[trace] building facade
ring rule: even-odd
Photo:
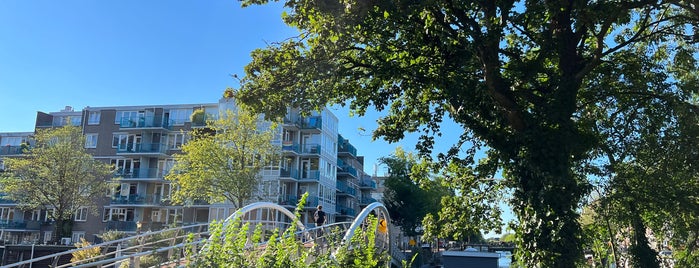
[[[87,107],[78,112],[69,107],[57,112],[38,112],[35,126],[36,130],[71,125],[81,126],[86,139],[85,149],[96,159],[112,164],[115,169],[115,185],[100,204],[88,204],[75,215],[72,237],[63,239],[63,243],[71,243],[83,238],[95,242],[97,235],[111,229],[132,234],[140,230],[158,230],[168,226],[210,222],[224,219],[239,209],[232,203],[209,204],[204,202],[194,202],[184,205],[169,203],[173,189],[164,177],[174,165],[174,154],[181,153],[181,146],[187,142],[188,134],[192,129],[205,127],[205,121],[190,117],[195,110],[204,110],[207,116],[216,116],[235,104],[222,98],[218,103],[100,107]],[[296,109],[289,109],[273,142],[282,148],[283,158],[278,165],[264,168],[255,198],[247,203],[262,201],[274,202],[293,210],[302,194],[309,193],[301,220],[308,226],[312,225],[315,206],[322,205],[328,216],[328,222],[352,220],[362,205],[366,205],[376,185],[370,183],[371,177],[363,173],[363,158],[357,155],[356,149],[338,133],[338,119],[327,109],[304,116]],[[53,225],[47,220],[46,211],[19,211],[13,202],[0,197],[0,238],[8,243],[44,243],[50,241]],[[7,144],[0,152],[0,158],[21,155],[23,146],[31,146],[31,132],[16,133],[0,133],[0,144]],[[90,205],[96,205],[100,208],[98,216],[87,212]]]

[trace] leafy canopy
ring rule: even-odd
[[[10,199],[15,200],[20,208],[28,210],[40,209],[53,210],[55,213],[49,213],[48,217],[57,222],[57,235],[70,236],[71,232],[69,222],[80,207],[91,206],[92,214],[97,214],[97,207],[91,205],[96,203],[110,187],[109,179],[111,178],[112,168],[109,164],[94,159],[85,149],[85,139],[80,128],[71,125],[53,129],[39,129],[34,137],[35,145],[24,152],[23,156],[16,158],[6,158],[4,161],[9,174],[0,180],[0,192],[6,193]]]
[[[581,235],[577,207],[590,188],[583,165],[600,141],[584,118],[591,117],[581,109],[581,96],[593,92],[601,93],[589,101],[595,106],[606,99],[597,97],[641,99],[649,95],[645,92],[620,92],[612,88],[593,89],[586,83],[597,76],[606,76],[603,67],[616,64],[609,57],[628,50],[641,41],[673,45],[674,36],[693,39],[697,18],[696,5],[690,1],[537,1],[394,1],[390,0],[368,1],[344,0],[303,1],[287,0],[283,21],[300,30],[300,36],[252,52],[252,61],[246,67],[239,98],[273,119],[284,115],[287,106],[318,110],[328,104],[349,104],[353,112],[363,115],[369,107],[388,111],[372,134],[390,141],[399,141],[407,131],[423,133],[416,149],[429,156],[446,115],[464,129],[460,137],[449,151],[439,155],[439,162],[446,166],[454,163],[471,172],[475,180],[455,180],[451,187],[465,189],[482,189],[496,183],[493,189],[511,190],[510,203],[518,217],[516,227],[519,259],[528,267],[572,267],[577,260],[582,260]],[[485,146],[488,158],[478,162],[475,153],[480,146]],[[504,180],[492,182],[481,179],[492,178],[497,170],[503,170]],[[267,3],[267,0],[243,0],[243,5]],[[626,75],[636,75],[640,69],[624,69]]]
[[[260,182],[260,173],[263,167],[268,166],[279,158],[279,146],[272,143],[276,132],[276,126],[266,121],[262,121],[259,115],[252,112],[243,105],[232,105],[233,109],[222,112],[216,120],[208,121],[206,128],[196,130],[192,132],[191,139],[182,146],[182,153],[175,155],[176,162],[173,168],[165,178],[173,182],[176,190],[173,195],[173,201],[181,203],[185,203],[200,200],[204,200],[212,203],[217,202],[229,201],[241,207],[245,201],[249,200],[253,197]]]

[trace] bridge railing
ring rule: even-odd
[[[54,254],[36,258],[4,266],[8,268],[17,267],[28,267],[33,263],[51,261],[50,267],[118,267],[122,264],[128,262],[129,267],[139,267],[144,257],[148,255],[156,255],[161,257],[162,263],[173,262],[180,265],[187,257],[193,257],[197,255],[188,255],[205,248],[211,234],[209,231],[210,225],[208,223],[171,228],[153,232],[147,232],[128,237]],[[373,203],[368,206],[357,216],[353,222],[344,222],[332,223],[321,227],[307,228],[296,219],[294,214],[285,208],[273,203],[255,203],[243,208],[223,222],[223,228],[234,222],[245,223],[274,231],[277,227],[281,235],[288,235],[283,232],[294,223],[298,226],[293,235],[297,237],[307,248],[314,248],[325,253],[332,253],[333,257],[344,244],[346,247],[357,229],[376,232],[376,244],[377,250],[387,252],[391,257],[391,262],[399,266],[405,258],[402,252],[398,250],[390,226],[390,218],[385,207],[379,203]],[[98,254],[82,254],[84,258],[65,264],[59,264],[58,260],[74,254],[92,252],[97,251]],[[369,217],[375,217],[379,226],[374,230],[366,228],[375,228],[367,224]],[[292,220],[289,222],[280,222],[285,217],[271,216],[283,214]],[[249,246],[262,248],[268,241],[259,241],[258,244]]]
[[[170,228],[158,231],[153,231],[146,232],[132,236],[114,240],[66,251],[14,263],[3,266],[3,268],[22,267],[30,267],[33,263],[44,262],[51,262],[50,267],[60,268],[63,267],[93,267],[97,265],[115,264],[137,256],[137,253],[146,252],[151,255],[153,250],[158,250],[162,248],[171,248],[176,245],[184,245],[192,233],[195,237],[195,241],[207,236],[208,223]],[[64,264],[58,264],[59,260],[64,259],[69,255],[72,259],[73,254],[85,256],[81,259]],[[175,251],[167,251],[167,256],[164,258],[171,258]]]

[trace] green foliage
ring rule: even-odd
[[[86,249],[79,250],[72,253],[71,262],[86,261],[91,262],[97,260],[96,258],[102,255],[100,247],[96,247],[88,248],[93,245],[82,237],[79,242],[75,243],[76,248],[86,248]]]
[[[66,126],[61,128],[49,129],[39,129],[34,137],[36,146],[27,150],[19,158],[8,158],[4,160],[7,172],[0,180],[0,192],[6,193],[8,198],[16,201],[21,208],[26,210],[43,209],[56,209],[48,216],[56,222],[55,238],[62,237],[70,237],[72,233],[72,218],[77,209],[88,204],[95,204],[99,198],[103,198],[105,193],[110,187],[109,180],[113,169],[107,164],[94,159],[84,148],[85,140],[80,128],[72,126]],[[97,207],[92,206],[90,211],[94,214],[98,213]]]
[[[124,232],[116,230],[109,230],[97,236],[99,237],[105,242],[117,240],[123,238],[127,236]]]
[[[273,163],[279,156],[279,148],[271,143],[274,136],[276,125],[262,122],[257,114],[253,113],[242,105],[238,105],[233,111],[229,110],[221,114],[216,121],[208,121],[205,129],[193,132],[189,141],[182,146],[182,153],[175,155],[176,163],[171,172],[165,177],[174,184],[173,201],[186,204],[195,201],[204,200],[212,203],[225,201],[229,201],[242,207],[244,202],[254,197],[256,189],[259,183],[259,174],[263,166]]]
[[[282,117],[288,106],[319,110],[328,104],[348,104],[354,114],[363,115],[369,107],[387,111],[373,134],[392,142],[400,141],[407,132],[422,132],[417,150],[424,155],[430,154],[446,115],[464,130],[451,149],[438,157],[441,164],[473,168],[474,178],[492,178],[497,170],[503,170],[504,180],[496,183],[476,179],[456,180],[450,187],[472,189],[502,188],[517,216],[515,231],[521,260],[529,267],[572,267],[582,256],[582,230],[578,221],[577,207],[591,189],[587,175],[595,173],[585,165],[597,159],[602,139],[594,129],[600,118],[617,118],[656,108],[647,101],[663,101],[666,87],[656,87],[667,80],[645,63],[633,62],[638,53],[654,60],[671,58],[679,63],[658,66],[679,81],[676,86],[688,92],[673,91],[670,95],[683,98],[690,91],[697,92],[696,55],[690,48],[696,47],[697,12],[693,4],[686,1],[507,1],[362,1],[286,1],[283,21],[300,31],[299,36],[253,51],[238,97],[271,118]],[[635,110],[624,110],[618,115],[588,113],[587,106],[606,106],[638,102]],[[468,200],[471,205],[495,204],[487,194],[470,194],[455,203]],[[595,87],[591,81],[618,81],[609,87]],[[476,154],[483,146],[488,156],[482,163]],[[494,218],[496,208],[483,209],[487,215],[481,218]],[[633,50],[641,41],[651,44],[646,50]],[[620,139],[640,134],[644,129],[636,129],[627,136],[614,136]],[[266,0],[247,0],[242,5],[263,4]],[[646,83],[634,83],[641,77],[652,73]],[[615,126],[627,125],[623,120],[607,122]]]
[[[388,157],[383,157],[379,159],[380,163],[388,167],[390,175],[384,183],[385,189],[383,193],[383,202],[391,216],[393,223],[399,226],[409,236],[414,236],[420,234],[415,230],[421,226],[422,220],[428,213],[435,212],[440,210],[442,197],[450,194],[448,190],[443,187],[437,182],[429,178],[427,173],[418,169],[418,159],[411,153],[407,153],[398,147],[392,155]]]
[[[278,229],[264,231],[273,233],[267,240],[261,236],[264,227],[260,224],[252,231],[249,224],[243,224],[239,218],[227,223],[212,223],[210,229],[211,235],[201,252],[192,247],[188,249],[187,267],[298,267],[384,267],[388,259],[386,252],[376,252],[376,230],[378,226],[377,218],[371,217],[364,228],[360,228],[348,243],[340,243],[342,235],[334,230],[325,230],[331,235],[326,235],[323,242],[307,246],[297,234],[298,229],[295,222],[281,234]],[[309,194],[305,193],[302,197],[295,212],[298,216]],[[340,248],[333,258],[332,250],[336,248]]]

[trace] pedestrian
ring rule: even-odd
[[[316,233],[317,237],[322,237],[323,235],[323,231],[322,227],[325,223],[326,219],[326,214],[322,209],[322,205],[318,205],[317,208],[316,212],[314,214],[315,223],[317,228],[318,228]]]
[[[326,219],[326,215],[324,211],[322,211],[322,205],[318,205],[317,208],[317,209],[314,215],[315,222],[317,227],[319,227],[325,224]]]

